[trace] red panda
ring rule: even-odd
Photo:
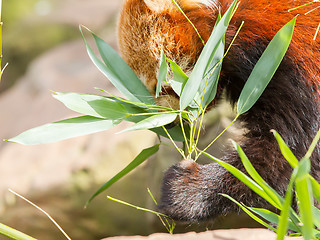
[[[316,10],[311,13],[299,16],[290,46],[283,60],[267,88],[255,105],[239,119],[247,130],[241,145],[253,165],[269,185],[284,196],[292,170],[290,166],[283,157],[270,130],[274,129],[282,136],[297,158],[302,159],[320,126],[320,36],[313,40],[317,27],[320,22],[320,11]],[[155,94],[161,50],[163,50],[167,57],[176,62],[186,73],[190,73],[204,45],[192,26],[182,14],[172,0],[125,0],[121,13],[119,24],[119,46],[123,57],[147,87],[151,94]],[[237,206],[226,200],[218,193],[224,193],[249,206],[269,207],[267,203],[260,198],[225,169],[215,163],[201,165],[191,160],[184,160],[165,171],[162,188],[161,210],[174,219],[185,221],[197,221],[211,219],[223,214],[238,210]],[[244,85],[254,66],[270,41],[279,29],[293,18],[299,11],[288,12],[289,9],[306,3],[301,0],[242,0],[226,31],[226,46],[228,46],[243,20],[244,25],[224,61],[219,82],[219,89],[224,90],[229,101],[234,104],[237,100]],[[233,0],[175,0],[198,30],[205,42],[209,37],[214,26],[219,10],[223,13],[231,4]],[[179,100],[169,86],[163,85],[160,98],[156,99],[158,104],[179,108]],[[311,174],[320,181],[320,148],[318,144],[311,158],[312,164]],[[236,152],[230,151],[225,154],[224,160],[239,169],[245,171]],[[302,10],[309,11],[308,7]]]

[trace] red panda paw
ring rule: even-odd
[[[194,160],[186,159],[171,167],[165,172],[163,180],[161,202],[160,209],[163,213],[176,220],[183,221],[194,222],[214,217],[214,212],[213,208],[216,194],[214,183],[215,181],[212,177],[215,171],[211,168],[215,165],[199,165]]]

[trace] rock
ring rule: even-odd
[[[138,236],[120,237],[116,237],[106,238],[102,240],[161,240],[218,240],[271,240],[276,239],[276,234],[268,230],[264,229],[232,229],[230,230],[222,230],[208,231],[200,233],[191,232],[184,234],[175,234],[173,235],[161,233],[153,234],[147,237]],[[304,238],[294,237],[295,238],[290,237],[286,237],[285,240],[301,240]]]

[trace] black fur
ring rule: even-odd
[[[278,191],[281,195],[285,193],[292,169],[282,155],[274,137],[269,130],[274,129],[282,136],[298,159],[302,158],[305,154],[320,126],[319,98],[317,94],[317,86],[312,85],[306,78],[307,74],[300,63],[295,61],[293,49],[289,49],[284,59],[268,87],[255,105],[239,119],[248,130],[241,146],[256,169],[269,185]],[[249,206],[262,207],[270,207],[266,202],[255,194],[247,187],[217,163],[205,165],[200,165],[191,160],[185,160],[173,166],[165,173],[162,188],[161,208],[164,213],[175,219],[185,221],[195,221],[211,219],[225,213],[239,210],[237,206],[218,193],[224,193]],[[257,39],[249,46],[244,44],[234,46],[224,63],[221,81],[221,85],[226,91],[229,100],[233,105],[237,100],[245,82],[257,61],[266,47],[266,43]],[[312,175],[319,181],[319,171],[320,149],[319,144],[312,156]],[[232,151],[222,159],[244,172],[244,168],[236,152]]]

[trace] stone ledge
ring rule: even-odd
[[[131,236],[113,237],[102,239],[105,240],[163,240],[276,240],[276,234],[266,229],[252,229],[245,228],[241,229],[218,230],[203,232],[199,233],[191,232],[183,234],[176,234],[172,235],[164,233],[156,233],[146,237],[142,236]],[[285,240],[302,240],[302,237],[286,237]]]

